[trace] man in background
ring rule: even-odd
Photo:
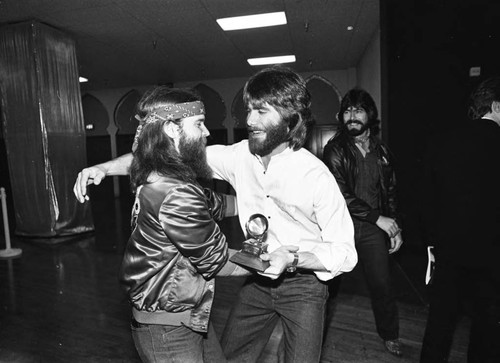
[[[403,242],[397,208],[396,183],[393,157],[386,145],[377,136],[379,129],[378,111],[372,97],[364,90],[355,88],[349,91],[342,99],[338,116],[340,123],[338,132],[325,146],[323,155],[324,161],[334,176],[346,200],[348,208],[354,223],[355,233],[355,243],[358,256],[369,290],[378,334],[383,340],[386,348],[392,355],[402,356],[402,345],[399,339],[399,324],[398,309],[392,292],[389,259],[389,255],[399,250]]]
[[[424,202],[423,218],[429,244],[434,245],[435,267],[430,293],[430,308],[421,353],[421,362],[447,362],[458,317],[466,306],[472,321],[469,339],[468,362],[500,362],[500,265],[498,261],[500,252],[500,76],[483,81],[471,95],[470,121],[457,120],[454,127],[437,136],[430,146],[425,161],[423,198]]]

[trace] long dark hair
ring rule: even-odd
[[[282,66],[274,66],[262,70],[258,72],[249,79],[244,88],[243,95],[245,105],[252,105],[257,107],[265,103],[267,103],[275,108],[289,128],[288,140],[290,147],[296,150],[302,147],[306,140],[308,131],[314,121],[312,115],[310,108],[311,103],[310,98],[310,94],[302,77],[290,69]]]
[[[338,119],[342,126],[341,128],[341,132],[346,130],[344,123],[343,114],[349,107],[360,108],[364,109],[366,111],[368,119],[367,124],[370,130],[371,135],[375,135],[379,133],[380,127],[379,128],[380,121],[378,118],[378,111],[375,102],[369,93],[363,89],[359,88],[353,88],[346,93],[346,95],[342,98],[338,115]]]
[[[170,122],[174,122],[181,125],[182,120],[176,121],[159,121],[143,124],[138,140],[137,147],[133,154],[133,160],[130,169],[130,179],[132,190],[135,190],[139,186],[147,183],[148,176],[153,172],[185,181],[191,182],[195,181],[196,177],[195,172],[183,162],[175,147],[174,141],[164,132],[164,126]],[[146,92],[139,102],[137,108],[137,113],[140,119],[144,119],[148,113],[157,108],[171,104],[197,101],[201,99],[194,91],[187,89],[181,89],[169,88],[165,86],[161,86]]]

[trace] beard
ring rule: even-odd
[[[212,178],[212,171],[209,166],[207,162],[206,153],[206,140],[204,137],[200,137],[200,139],[188,139],[184,133],[182,133],[179,142],[179,152],[181,156],[182,160],[186,165],[190,167],[195,174],[197,178],[210,179]]]
[[[368,123],[363,124],[362,122],[355,120],[350,120],[345,123],[345,127],[347,132],[351,137],[355,137],[360,135],[364,133],[369,127]],[[355,128],[348,128],[348,124],[349,126],[351,124],[357,124],[362,126],[359,129]]]
[[[287,140],[288,136],[288,126],[283,122],[281,122],[277,125],[273,125],[266,128],[260,129],[253,128],[247,127],[249,134],[249,149],[251,153],[261,156],[265,156],[269,154],[278,146]],[[261,140],[260,136],[256,136],[252,134],[252,131],[261,131],[265,133],[265,137]]]

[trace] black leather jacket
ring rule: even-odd
[[[204,191],[201,186],[165,177],[158,181],[138,188],[132,214],[132,232],[125,251],[120,272],[120,282],[126,291],[132,305],[135,319],[143,323],[168,324],[172,322],[183,323],[195,331],[206,332],[215,290],[213,278],[228,260],[228,250],[226,241],[214,219],[222,219],[225,211],[225,201],[224,196]]]
[[[380,215],[386,216],[396,219],[397,223],[401,226],[401,222],[397,212],[396,184],[396,180],[394,168],[394,159],[387,147],[381,141],[374,137],[370,137],[370,144],[377,155],[380,179],[380,204],[378,209],[371,208],[365,201],[356,197],[354,193],[358,172],[356,157],[357,148],[352,139],[347,134],[338,134],[330,139],[324,149],[323,160],[333,174],[346,201],[350,214],[354,218],[372,223],[375,223]]]

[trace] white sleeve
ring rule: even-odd
[[[311,251],[320,261],[329,272],[316,272],[317,277],[321,280],[325,281],[333,278],[342,273],[351,271],[355,266],[358,260],[354,242],[354,226],[344,198],[333,176],[329,173],[321,173],[315,184],[316,186],[314,194],[314,208],[317,221],[321,230],[323,243],[316,243]]]
[[[207,154],[207,161],[209,165],[213,172],[213,176],[215,179],[224,180],[231,183],[234,179],[234,170],[236,155],[235,145],[226,146],[224,145],[211,145],[206,148]]]

